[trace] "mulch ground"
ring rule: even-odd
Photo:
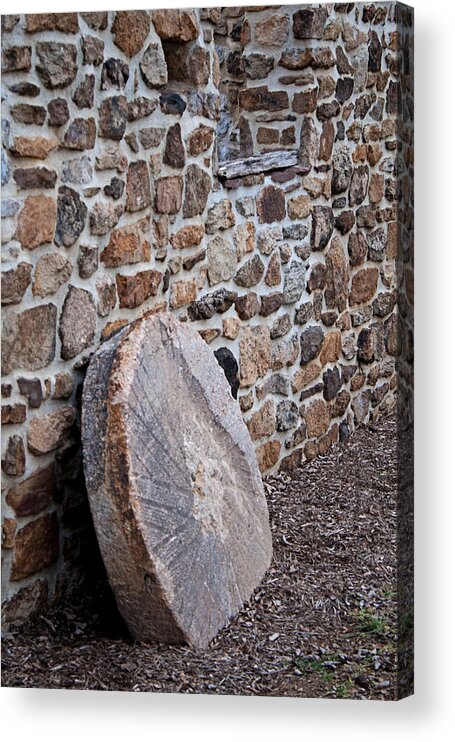
[[[50,613],[14,630],[2,643],[2,686],[164,692],[346,698],[394,699],[397,695],[397,620],[396,543],[397,487],[395,419],[387,419],[372,429],[360,429],[346,442],[290,474],[278,474],[265,480],[274,544],[274,558],[270,570],[248,604],[212,642],[206,651],[194,651],[188,647],[145,646],[132,642],[117,612],[113,599],[104,581],[76,604],[56,606]]]

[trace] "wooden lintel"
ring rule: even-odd
[[[227,162],[219,165],[218,170],[218,177],[225,179],[230,179],[280,169],[291,167],[298,163],[298,150],[279,150]]]

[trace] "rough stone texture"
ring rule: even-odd
[[[37,456],[43,455],[57,448],[65,439],[74,421],[76,414],[74,407],[64,407],[55,412],[45,416],[31,419],[27,436],[27,443],[29,451]]]
[[[301,364],[302,366],[317,357],[323,344],[324,336],[324,332],[320,327],[314,326],[307,329],[302,333],[300,338],[301,346]]]
[[[21,476],[25,470],[25,451],[23,441],[21,437],[17,435],[12,435],[8,440],[4,455],[1,461],[1,468],[4,473],[10,476]]]
[[[13,370],[17,368],[32,370],[43,368],[53,360],[55,353],[57,309],[54,304],[45,304],[28,309],[16,314],[10,314],[5,318],[2,328],[2,375],[8,374]]]
[[[63,139],[63,146],[68,149],[81,151],[94,148],[96,135],[96,126],[94,118],[82,119],[84,118],[76,118],[71,123]],[[100,136],[104,135],[100,131]]]
[[[283,190],[271,185],[265,187],[259,194],[256,200],[256,205],[258,217],[260,223],[272,223],[284,219],[286,212],[285,199]]]
[[[199,29],[197,20],[193,11],[171,9],[173,10],[153,10],[152,21],[158,35],[162,40],[180,43],[185,43],[193,40],[197,38],[199,33]]]
[[[334,226],[334,218],[332,209],[330,207],[322,206],[314,206],[312,212],[312,219],[311,242],[313,249],[320,250],[324,248],[329,242]]]
[[[157,212],[165,214],[176,214],[180,210],[182,203],[183,181],[180,176],[170,176],[161,178],[155,180],[155,208]]]
[[[143,9],[136,11],[118,11],[115,16],[114,22],[111,29],[114,42],[117,46],[126,56],[130,58],[137,54],[142,48],[150,30],[150,20],[149,13]]]
[[[57,212],[57,203],[52,197],[41,195],[27,197],[19,214],[16,233],[16,237],[24,248],[33,249],[43,244],[52,242],[56,226]]]
[[[259,283],[264,273],[264,265],[260,257],[256,255],[241,266],[235,276],[235,283],[240,286],[249,288]]]
[[[206,206],[211,187],[211,179],[208,173],[203,170],[195,164],[191,164],[186,170],[185,183],[185,198],[183,208],[183,216],[188,218],[202,214]]]
[[[366,268],[358,271],[352,278],[351,288],[349,300],[351,305],[358,304],[362,304],[372,299],[375,294],[379,273],[377,268]]]
[[[212,285],[223,281],[227,281],[234,276],[237,264],[237,256],[235,247],[232,241],[226,239],[218,235],[208,243],[207,253],[208,265],[208,276],[209,284]]]
[[[121,140],[124,136],[128,114],[128,106],[126,96],[113,96],[102,101],[98,109],[99,124],[98,125],[98,133],[100,137],[115,140]]]
[[[30,285],[31,281],[32,266],[26,262],[21,262],[14,268],[8,270],[2,271],[1,278],[1,305],[16,304],[20,303],[28,286]]]
[[[176,234],[172,235],[170,239],[172,246],[176,249],[182,249],[198,245],[204,237],[205,231],[204,226],[200,225],[192,225],[190,226],[182,227]]]
[[[51,503],[55,496],[57,487],[55,473],[55,466],[52,464],[44,468],[39,469],[21,482],[13,484],[8,490],[6,497],[6,501],[18,517],[33,515],[39,512],[45,508]]]
[[[77,52],[75,44],[66,44],[59,42],[53,42],[41,41],[36,43],[36,52],[40,63],[36,65],[36,71],[45,86],[50,89],[63,88],[67,86],[75,79],[77,72]]]
[[[140,64],[140,68],[144,81],[149,88],[153,89],[165,85],[168,81],[168,71],[164,54],[161,44],[154,43],[150,43],[143,55]]]
[[[260,377],[264,376],[270,367],[272,347],[269,330],[265,327],[259,326],[254,327],[248,327],[243,330],[240,341],[240,360],[239,364],[240,372],[240,386],[245,387],[253,385]]]
[[[253,447],[223,373],[208,347],[202,342],[195,331],[167,316],[161,315],[137,322],[124,336],[117,336],[103,345],[90,366],[84,388],[83,417],[83,439],[86,480],[94,522],[108,575],[120,610],[135,639],[188,644],[203,648],[238,610],[257,585],[271,561],[271,540],[267,509]],[[164,430],[155,409],[169,396],[168,389],[178,412],[178,424]],[[145,393],[142,379],[144,358],[157,383]],[[176,557],[173,537],[184,520],[187,537]],[[134,531],[126,530],[126,513],[134,513]],[[191,569],[195,557],[202,569]],[[184,470],[193,476],[182,478]],[[181,365],[189,370],[182,376]],[[211,384],[204,383],[209,373]],[[143,460],[144,445],[148,458]],[[112,372],[113,358],[118,359]]]
[[[14,553],[10,577],[11,581],[19,581],[49,566],[56,560],[59,551],[58,538],[58,524],[56,514],[52,513],[38,518],[17,531],[15,537]]]
[[[126,210],[132,212],[138,211],[143,209],[150,205],[152,201],[150,186],[150,178],[146,161],[139,161],[130,164],[127,174],[126,191]]]
[[[73,358],[92,344],[95,335],[96,319],[96,314],[94,302],[91,294],[87,291],[70,285],[64,302],[59,327],[59,333],[62,345],[61,355],[64,360]]]
[[[111,232],[109,241],[100,256],[101,261],[108,267],[117,267],[123,265],[128,265],[140,262],[149,261],[151,252],[150,245],[148,238],[148,233],[150,226],[150,219],[146,217],[128,226],[115,229]]]
[[[59,195],[57,205],[57,221],[55,231],[55,244],[58,246],[70,247],[77,239],[83,230],[85,225],[87,211],[87,207],[75,190],[66,186],[61,186],[58,192]]]
[[[153,269],[140,272],[132,276],[116,275],[117,290],[120,307],[132,309],[139,306],[150,297],[157,295],[158,288],[164,276],[158,271]]]
[[[283,299],[285,304],[290,304],[299,301],[305,286],[305,281],[306,269],[305,264],[300,261],[292,261],[286,269],[284,273],[284,280]]]
[[[62,285],[68,281],[71,275],[73,268],[71,261],[63,255],[59,253],[49,253],[41,257],[36,264],[33,283],[33,295],[43,297],[54,294],[58,289]]]

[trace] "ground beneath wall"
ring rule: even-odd
[[[78,604],[55,607],[46,617],[37,618],[15,631],[2,642],[2,686],[108,690],[315,697],[395,699],[396,695],[396,489],[396,420],[390,418],[371,429],[360,429],[345,443],[290,474],[278,474],[265,481],[274,542],[274,559],[268,574],[247,606],[202,653],[185,647],[143,646],[131,642],[104,582],[94,595],[84,596]]]

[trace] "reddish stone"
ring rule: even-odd
[[[117,274],[116,279],[120,308],[136,308],[149,298],[156,295],[163,277],[160,271],[153,270],[143,271],[131,276],[126,276]]]
[[[1,467],[5,474],[12,476],[21,476],[25,470],[25,452],[22,438],[18,435],[14,435],[9,437],[5,452],[1,462]]]
[[[214,130],[208,126],[201,125],[188,136],[187,143],[188,150],[191,156],[196,156],[209,149],[213,142],[214,134]]]
[[[273,400],[269,400],[256,412],[255,412],[247,422],[247,426],[252,440],[255,441],[261,438],[271,435],[275,432],[275,419],[274,404]]]
[[[11,424],[22,424],[26,419],[26,407],[22,404],[16,403],[14,404],[2,405],[1,410],[1,421],[2,425]]]
[[[39,517],[16,532],[13,559],[10,576],[11,581],[19,581],[53,564],[57,558],[59,553],[58,532],[58,525],[56,513]]]
[[[9,506],[13,508],[17,516],[22,517],[32,515],[37,513],[44,509],[54,498],[57,487],[55,473],[55,466],[53,463],[46,468],[40,469],[35,472],[25,480],[12,486],[8,491],[6,497],[6,501]]]
[[[172,246],[176,249],[182,249],[200,244],[201,241],[205,234],[205,228],[201,225],[190,225],[181,228],[176,234],[172,235],[170,239]]]
[[[238,316],[243,320],[251,319],[254,316],[260,311],[260,300],[255,292],[249,292],[248,294],[236,297],[235,306]]]
[[[53,360],[55,353],[55,340],[57,309],[53,304],[35,306],[18,314],[9,314],[4,320],[2,332],[2,375],[7,374],[17,368],[29,370],[34,370],[45,367]]]
[[[289,104],[288,94],[284,91],[270,91],[266,85],[254,88],[242,89],[239,95],[239,103],[241,108],[247,111],[255,111],[259,110],[278,111],[288,108]]]
[[[279,460],[281,449],[281,443],[277,440],[270,440],[261,445],[256,448],[256,456],[259,468],[262,473],[274,466]]]
[[[94,148],[96,135],[96,126],[94,118],[82,119],[84,118],[75,118],[71,123],[64,136],[62,146],[67,149],[81,151]]]
[[[285,198],[283,190],[274,186],[270,185],[262,189],[256,199],[256,205],[258,217],[260,223],[272,223],[284,219],[286,215]]]
[[[1,301],[2,305],[15,304],[19,303],[22,299],[27,288],[31,282],[31,276],[32,266],[26,262],[21,262],[14,268],[1,272]]]
[[[150,217],[145,217],[139,221],[127,226],[115,229],[111,233],[110,238],[108,243],[101,254],[100,258],[106,267],[115,267],[149,261],[151,252],[150,248],[150,244],[147,238],[150,230]]]
[[[142,48],[150,30],[150,20],[149,13],[144,10],[138,10],[136,11],[117,11],[111,30],[116,46],[124,52],[126,56],[130,58],[137,54]]]
[[[130,164],[128,169],[126,187],[126,211],[134,212],[141,210],[150,206],[152,201],[150,187],[150,178],[146,161],[139,161]]]
[[[170,214],[176,214],[180,209],[182,204],[183,180],[181,176],[170,176],[160,178],[155,181],[155,208],[159,213]]]
[[[210,175],[194,163],[187,168],[185,178],[185,199],[183,209],[183,217],[188,218],[202,214],[205,208],[212,184]]]
[[[352,277],[351,290],[349,300],[351,305],[362,304],[371,300],[375,294],[378,280],[379,272],[377,268],[366,268],[360,270]]]
[[[316,87],[307,91],[299,92],[294,95],[292,106],[292,110],[297,113],[304,114],[310,113],[316,110],[318,95],[318,88]]]
[[[154,10],[152,16],[153,24],[158,35],[162,40],[180,43],[186,43],[196,39],[199,34],[199,26],[195,15],[193,11],[187,10],[168,9],[164,10]]]

